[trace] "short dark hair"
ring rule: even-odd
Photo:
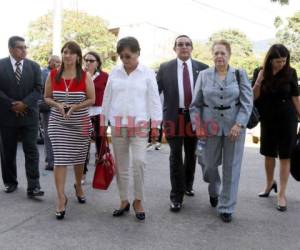
[[[83,58],[84,60],[87,55],[91,55],[95,57],[97,62],[98,62],[97,71],[101,71],[102,63],[102,61],[100,56],[97,52],[93,51],[88,51],[90,52],[87,52],[84,56]]]
[[[119,40],[117,44],[117,53],[119,54],[126,48],[128,48],[132,53],[136,53],[140,54],[140,46],[138,40],[136,38],[128,36],[129,37],[125,37]]]
[[[19,36],[13,36],[9,38],[8,43],[8,47],[11,48],[15,48],[16,44],[18,41],[23,42],[25,42],[25,39]]]
[[[282,74],[286,77],[288,77],[289,74],[291,69],[290,64],[290,53],[288,49],[282,44],[273,44],[268,51],[265,58],[264,63],[263,70],[264,68],[264,78],[267,82],[273,79],[272,62],[273,59],[284,58],[286,57],[287,58],[286,63],[282,70],[281,69],[281,74]]]
[[[173,46],[174,50],[177,44],[177,40],[180,38],[183,38],[184,37],[189,39],[191,43],[191,47],[193,48],[193,43],[190,37],[186,35],[180,35],[176,37],[174,43],[174,48]]]

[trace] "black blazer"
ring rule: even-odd
[[[177,58],[170,61],[162,64],[161,63],[159,70],[157,74],[157,80],[159,89],[159,93],[163,92],[164,96],[163,113],[163,118],[164,122],[168,121],[177,124],[179,104],[178,76],[177,75]],[[202,63],[192,59],[192,68],[193,72],[194,88],[199,72],[209,67],[207,65]]]
[[[38,109],[37,102],[41,97],[41,71],[40,66],[35,62],[24,58],[22,73],[20,84],[17,84],[13,68],[11,64],[10,58],[8,57],[0,60],[0,125],[9,126],[37,125],[38,119]],[[15,101],[22,101],[28,106],[28,110],[27,114],[23,117],[17,117],[15,112],[11,111],[12,103]]]

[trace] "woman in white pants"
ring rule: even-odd
[[[113,212],[113,216],[120,216],[129,211],[130,205],[128,195],[129,173],[129,165],[131,164],[133,168],[134,190],[134,200],[132,205],[138,220],[145,220],[145,214],[142,202],[144,199],[144,171],[146,163],[145,158],[148,135],[149,119],[151,120],[152,133],[155,137],[158,133],[157,129],[162,119],[162,109],[156,80],[154,71],[140,64],[138,60],[140,53],[140,49],[138,41],[133,37],[126,37],[118,41],[117,48],[117,52],[120,57],[122,64],[115,67],[110,74],[104,95],[103,104],[103,114],[106,125],[110,122],[112,133],[112,142],[116,165],[116,171],[117,183],[121,200],[120,207]]]

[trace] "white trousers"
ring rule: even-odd
[[[116,168],[116,178],[119,191],[120,199],[123,200],[128,200],[129,173],[129,166],[131,165],[133,170],[134,190],[134,198],[138,200],[144,200],[144,174],[146,162],[146,149],[148,137],[147,129],[143,129],[143,133],[146,136],[140,135],[128,135],[128,130],[126,127],[120,128],[112,127],[112,144],[115,158]]]

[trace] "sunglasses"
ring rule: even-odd
[[[92,59],[84,59],[85,62],[93,63],[97,60]]]
[[[127,54],[120,54],[119,57],[120,55],[120,59],[131,59],[132,56]]]
[[[192,45],[192,44],[188,42],[182,43],[184,42],[179,42],[178,44],[177,42],[177,47],[185,47],[183,46],[187,47],[191,47]]]

